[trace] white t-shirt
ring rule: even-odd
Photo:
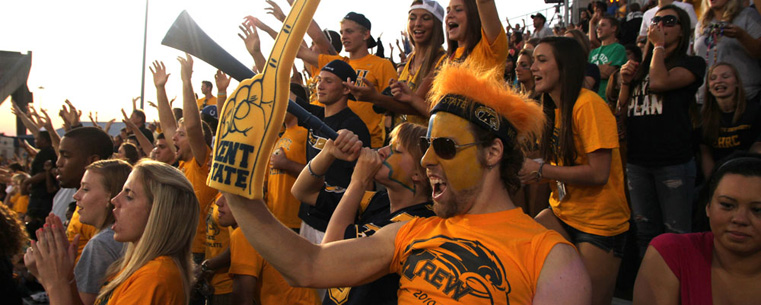
[[[660,8],[661,7],[656,6],[648,10],[644,13],[639,33],[640,36],[647,36],[647,31],[651,23],[651,20],[655,15]],[[672,4],[686,11],[690,18],[691,30],[695,30],[694,29],[698,21],[698,17],[697,17],[692,4],[676,1],[675,0]]]

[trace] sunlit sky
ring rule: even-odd
[[[99,121],[105,122],[112,118],[121,119],[120,108],[131,111],[131,98],[140,96],[144,29],[146,1],[117,1],[5,0],[3,4],[3,13],[0,19],[0,51],[32,52],[32,67],[27,84],[35,96],[34,106],[45,108],[52,116],[56,127],[62,126],[57,114],[66,98],[82,111],[82,121],[88,126],[88,112],[97,112]],[[145,101],[155,101],[156,92],[148,66],[152,60],[163,60],[171,74],[166,88],[169,98],[178,97],[177,103],[181,103],[181,86],[177,56],[184,55],[179,51],[159,44],[167,30],[182,10],[186,10],[208,35],[246,66],[252,66],[253,62],[238,35],[238,27],[246,15],[254,15],[279,31],[280,23],[263,10],[267,5],[264,0],[220,0],[212,1],[190,0],[149,0],[145,82]],[[339,22],[346,13],[353,11],[365,14],[372,23],[372,37],[381,36],[388,54],[388,43],[397,40],[404,29],[410,0],[360,1],[322,0],[314,17],[321,27],[339,31]],[[514,23],[525,17],[528,24],[532,23],[526,14],[540,10],[551,20],[555,10],[541,0],[497,0],[498,11],[503,23],[506,16]],[[15,118],[10,110],[10,97],[0,105],[0,132],[15,136]],[[202,80],[212,80],[216,69],[197,59],[194,66],[193,89],[199,94]],[[272,40],[261,32],[262,49],[267,56],[272,45]],[[148,121],[158,120],[157,111],[145,104]],[[285,0],[275,0],[287,14],[289,7]],[[228,89],[229,94],[238,84],[233,80]],[[445,8],[449,0],[438,0]],[[298,60],[297,67],[303,67]]]

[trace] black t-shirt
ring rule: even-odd
[[[154,143],[154,137],[152,132],[144,126],[140,125],[142,126],[139,126],[139,130],[143,133],[150,143]]]
[[[597,92],[599,89],[601,78],[601,76],[599,68],[596,64],[588,63],[587,62],[585,73],[585,77],[592,77],[594,80],[594,84],[592,89],[590,90]]]
[[[705,62],[702,58],[694,56],[685,56],[674,66],[684,68],[694,74],[696,80],[687,86],[669,91],[657,93],[649,92],[649,75],[639,84],[634,87],[628,109],[628,117],[626,121],[628,148],[628,162],[634,164],[642,166],[665,166],[681,164],[689,161],[693,158],[692,125],[689,114],[689,106],[696,102],[695,94],[702,82],[706,67]]]
[[[345,233],[345,239],[359,238],[373,235],[377,230],[391,223],[407,221],[415,217],[428,217],[435,216],[431,202],[422,203],[404,208],[390,214],[390,204],[388,195],[386,191],[376,192],[367,207],[362,213],[356,223],[347,226]],[[326,292],[322,305],[338,305],[369,304],[374,305],[397,304],[397,292],[399,288],[400,275],[394,273],[385,275],[379,279],[364,285],[348,288],[330,289]]]
[[[720,119],[720,129],[717,139],[712,143],[706,143],[701,135],[702,144],[709,146],[712,151],[713,159],[716,163],[736,151],[747,151],[756,142],[761,141],[761,108],[756,101],[748,101],[746,108],[738,122],[732,123],[735,113],[722,113]]]
[[[314,228],[323,231],[327,228],[327,224],[345,189],[349,185],[354,166],[357,162],[349,162],[336,159],[325,174],[325,189],[332,193],[340,195],[336,198],[330,197],[323,198],[319,195],[317,203],[314,207],[302,202],[299,213],[299,217]],[[329,117],[324,117],[324,107],[312,106],[305,109],[319,118],[328,126],[337,131],[341,129],[346,129],[355,133],[362,142],[364,147],[370,147],[370,135],[367,127],[355,113],[348,107]],[[308,134],[306,146],[306,158],[308,162],[317,155],[321,150],[328,138],[314,132],[310,129]],[[319,202],[322,200],[326,202]]]

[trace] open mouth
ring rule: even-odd
[[[437,200],[439,199],[446,190],[447,189],[447,185],[446,181],[437,177],[433,176],[429,176],[429,178],[432,188],[432,199]]]
[[[715,91],[723,91],[727,90],[728,87],[725,85],[714,85],[712,89]]]
[[[459,26],[459,24],[458,23],[450,22],[448,23],[447,24],[448,30],[452,30],[458,28]]]

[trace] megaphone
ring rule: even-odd
[[[182,11],[170,28],[160,44],[174,48],[192,55],[202,60],[212,66],[220,70],[239,82],[246,79],[252,78],[255,74],[252,70],[244,65],[225,50],[204,32],[192,18],[187,11]],[[300,123],[304,126],[323,136],[336,140],[337,133],[318,118],[307,111],[294,101],[289,101],[287,111],[297,117]]]

